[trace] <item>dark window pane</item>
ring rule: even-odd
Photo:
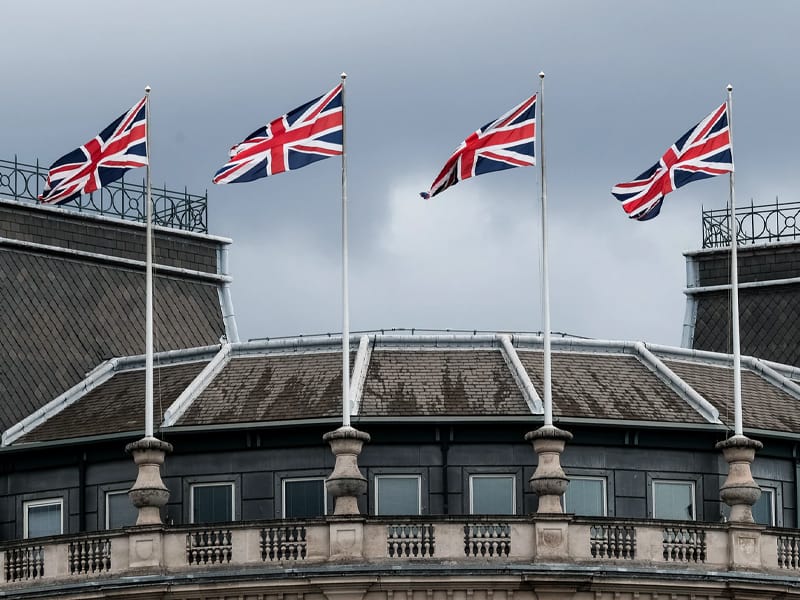
[[[604,504],[605,504],[603,480],[597,479],[584,479],[576,478],[569,481],[565,496],[566,511],[577,515],[588,516],[604,516]]]
[[[107,521],[109,529],[116,529],[135,525],[139,511],[133,505],[127,493],[107,493]]]
[[[694,520],[694,504],[693,489],[691,483],[675,482],[654,482],[653,488],[654,498],[654,518],[661,519],[690,520]]]
[[[27,513],[28,537],[39,537],[62,534],[62,510],[60,502],[52,504],[35,505],[27,507]]]
[[[753,516],[756,523],[766,525],[773,525],[773,490],[762,488],[762,492],[758,501],[753,505],[752,510]]]
[[[471,478],[472,488],[472,514],[514,514],[514,480],[512,476],[491,477],[475,476]]]
[[[284,481],[284,518],[308,518],[321,516],[325,515],[324,496],[324,480],[320,479],[306,480]]]
[[[392,476],[390,477],[377,477],[377,514],[384,515],[419,515],[419,477],[402,477]]]
[[[202,523],[225,522],[233,520],[232,494],[232,486],[227,484],[222,485],[208,485],[196,486],[192,488],[193,496],[193,523]]]

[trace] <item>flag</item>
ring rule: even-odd
[[[653,218],[659,214],[665,195],[693,181],[708,178],[734,171],[730,133],[727,112],[727,105],[724,103],[685,134],[667,150],[657,163],[630,182],[618,184],[612,188],[612,194],[622,202],[622,206],[629,217],[643,221]]]
[[[291,111],[252,133],[245,140],[231,148],[229,162],[216,172],[212,183],[219,184],[246,182],[291,170],[295,170],[322,159],[343,154],[343,121],[342,84],[329,92]]]
[[[63,156],[51,165],[44,188],[39,200],[45,203],[61,204],[69,201],[83,194],[88,194],[119,179],[130,169],[148,165],[146,109],[146,95],[132,108],[113,122],[92,140]]]
[[[420,194],[423,198],[430,198],[465,179],[486,173],[518,167],[535,165],[534,149],[535,143],[535,121],[536,94],[521,103],[502,116],[474,132],[461,143],[447,161],[428,191]]]

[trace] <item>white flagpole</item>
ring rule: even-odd
[[[147,155],[146,178],[146,347],[145,351],[146,357],[146,367],[145,376],[146,380],[145,401],[145,438],[153,438],[153,284],[152,229],[152,209],[150,163],[150,110],[149,101],[151,88],[147,85],[145,89],[146,95],[146,147]]]
[[[349,306],[348,283],[348,232],[346,178],[346,152],[345,141],[346,137],[345,108],[345,84],[347,75],[343,71],[341,75],[342,93],[342,162],[341,166],[342,206],[342,334],[342,427],[350,427],[350,406],[349,389],[350,385],[349,352]]]
[[[737,256],[738,238],[738,225],[735,212],[735,200],[734,169],[729,172],[730,180],[730,218],[731,252],[731,311],[734,378],[734,436],[743,436],[742,415],[741,380],[741,360],[739,318],[738,287],[738,260]],[[729,132],[731,143],[731,153],[733,165],[732,97],[732,85],[728,84],[727,89],[728,94],[727,101],[727,112]]]
[[[543,123],[543,104],[544,72],[539,72],[540,90],[538,101],[539,107],[539,121],[538,125],[540,174],[541,186],[541,215],[542,237],[542,283],[543,340],[544,352],[543,379],[544,393],[544,426],[549,427],[553,426],[552,407],[551,359],[551,338],[548,257],[547,214],[546,206],[547,190],[546,186]]]

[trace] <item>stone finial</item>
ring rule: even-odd
[[[336,460],[333,472],[326,480],[325,484],[328,492],[335,500],[334,509],[334,515],[359,515],[357,497],[367,492],[367,480],[359,470],[357,458],[361,451],[364,443],[369,442],[370,438],[369,434],[359,431],[352,427],[343,427],[323,435],[323,440],[329,443]]]
[[[134,461],[138,467],[137,479],[128,493],[132,503],[139,510],[136,525],[162,524],[160,510],[167,502],[169,498],[169,491],[161,479],[160,468],[164,462],[165,454],[173,451],[173,445],[152,437],[146,437],[126,445],[126,452],[133,455]]]
[[[753,523],[752,507],[757,501],[761,494],[760,488],[753,478],[751,472],[751,465],[754,459],[756,451],[764,448],[762,443],[742,435],[737,435],[716,444],[716,448],[722,450],[724,456],[729,465],[728,475],[720,490],[720,497],[731,509],[729,520],[733,522]]]
[[[573,438],[571,433],[550,425],[542,427],[525,435],[525,440],[532,442],[534,450],[538,456],[538,462],[537,467],[529,482],[531,490],[537,494],[539,501],[537,514],[559,514],[564,512],[561,499],[568,486],[568,480],[560,464],[560,455],[563,451],[566,442]]]

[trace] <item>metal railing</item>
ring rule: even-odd
[[[776,197],[775,204],[754,205],[752,201],[749,206],[737,207],[736,216],[738,227],[738,245],[751,245],[760,242],[772,242],[794,240],[800,238],[800,202],[779,203]],[[715,248],[730,246],[730,237],[729,208],[714,210],[702,210],[703,248]]]
[[[66,209],[116,217],[140,222],[144,222],[146,215],[146,188],[144,180],[140,183],[129,183],[123,178],[88,195],[83,195],[60,206]],[[203,195],[190,194],[187,190],[181,191],[170,190],[165,187],[151,187],[154,211],[153,218],[155,224],[171,228],[204,233],[208,231],[207,218],[207,192]],[[17,200],[39,202],[38,197],[43,189],[48,173],[48,168],[40,165],[38,159],[34,165],[19,162],[15,156],[14,161],[0,160],[0,197],[7,197]]]

